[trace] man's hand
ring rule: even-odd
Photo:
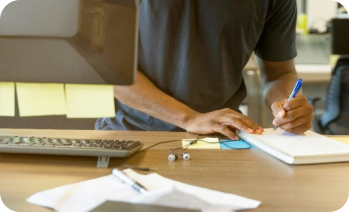
[[[310,129],[312,125],[313,113],[313,108],[308,102],[306,96],[300,95],[288,101],[287,99],[280,102],[276,101],[271,105],[271,109],[275,118],[273,121],[273,124],[278,127],[292,133],[301,134]]]
[[[293,90],[295,83],[299,78],[296,71],[293,59],[289,60],[276,62],[263,60],[257,57],[260,70],[261,80],[264,90],[263,94],[265,102],[271,109],[274,116],[273,124],[289,132],[301,134],[310,129],[312,125],[313,113],[313,107],[308,102],[306,97],[302,95],[302,90],[299,90],[298,96],[289,100],[285,99],[290,93]]]
[[[208,113],[199,113],[190,119],[187,123],[185,130],[192,133],[205,134],[220,133],[234,140],[238,140],[239,139],[234,132],[234,130],[240,130],[249,133],[262,134],[263,128],[251,120],[251,119],[244,115],[231,109],[226,108]]]
[[[159,89],[145,76],[138,71],[137,80],[132,86],[114,86],[115,96],[118,100],[129,106],[152,116],[177,126],[191,133],[203,134],[220,133],[232,139],[239,139],[233,131],[238,129],[250,133],[262,134],[263,129],[246,116],[231,109],[223,109],[206,113],[199,113],[181,102],[165,93]]]

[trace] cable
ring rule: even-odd
[[[178,141],[182,141],[178,139],[174,139],[176,140],[172,140],[162,141],[152,145],[146,148],[142,149],[139,151],[137,153],[147,150],[153,147],[161,144],[173,142]]]
[[[126,164],[122,164],[122,166],[132,169],[142,171],[156,171],[159,169],[155,168],[143,167],[137,167]]]
[[[194,144],[198,142],[199,141],[205,142],[211,144],[219,143],[231,149],[235,149],[239,150],[248,149],[253,148],[251,147],[253,146],[246,142],[245,143],[249,145],[249,147],[241,148],[234,148],[224,143],[227,142],[235,142],[232,140],[220,140],[215,134],[215,136],[218,140],[218,142],[210,142],[200,139],[198,139],[200,135],[196,135],[198,136],[187,144],[183,146],[168,150],[173,152],[178,149],[182,149],[184,150],[188,148],[189,146]],[[122,166],[136,170],[143,171],[154,171],[158,170],[157,168],[141,167],[137,167],[126,164],[122,164]],[[135,154],[139,154],[138,153],[149,149],[161,144],[173,142],[178,141],[182,141],[179,139],[176,139],[172,140],[168,140],[159,142],[154,144],[135,153]]]
[[[154,144],[146,148],[142,149],[139,151],[137,153],[147,150],[153,147],[161,144],[173,142],[177,141],[181,141],[183,139],[176,139],[172,140],[162,141]],[[190,141],[190,145],[188,145],[185,149],[189,146],[196,142],[198,139],[198,137],[201,135],[197,135],[197,136],[191,143]],[[179,147],[182,148],[184,147]],[[178,149],[180,148],[175,148]]]
[[[141,167],[129,166],[131,165],[125,164],[121,164],[125,167],[141,171],[154,171],[158,170],[157,168]],[[182,141],[178,139],[176,139],[172,140],[162,141],[154,144],[135,153],[135,154],[139,154],[138,153],[149,149],[153,147],[161,144],[173,142],[178,141]],[[200,136],[198,135],[196,139],[190,142],[190,143],[183,147],[172,149],[172,151],[175,151],[177,149],[185,149],[189,146],[197,142],[197,138]]]

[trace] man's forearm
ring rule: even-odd
[[[139,72],[138,72],[136,81],[133,85],[129,86],[114,86],[114,96],[120,101],[128,106],[143,112],[184,129],[188,121],[195,116],[199,114],[198,113],[182,103],[158,89],[149,79]]]
[[[312,125],[313,115],[313,107],[308,103],[307,98],[303,95],[298,95],[289,101],[287,99],[292,91],[298,78],[297,72],[296,72],[293,59],[292,60],[277,62],[264,61],[260,61],[262,82],[264,87],[264,96],[266,104],[269,106],[274,116],[273,125],[292,133],[301,134],[310,129]],[[303,94],[300,90],[297,94]]]
[[[288,98],[294,86],[294,85],[298,78],[296,74],[288,73],[290,74],[285,74],[281,75],[276,79],[272,81],[270,81],[264,84],[264,91],[263,93],[264,99],[268,107],[270,107],[272,103],[276,101],[280,101],[286,98]],[[300,89],[299,94],[301,94],[302,93]]]
[[[262,128],[246,116],[228,108],[218,110],[205,113],[200,113],[191,109],[189,107],[163,92],[159,89],[147,78],[143,74],[138,73],[136,83],[130,86],[114,86],[114,94],[117,99],[130,107],[131,107],[148,114],[154,117],[182,128],[191,133],[204,134],[220,133],[232,139],[238,139],[238,138],[233,130],[238,129],[250,133],[262,134]]]
[[[274,62],[264,61],[260,59],[258,61],[260,68],[261,79],[263,87],[263,96],[266,104],[269,108],[274,101],[280,101],[288,97],[293,89],[294,85],[298,78],[297,72],[296,72],[293,60],[278,62]],[[301,91],[298,93],[301,94]]]

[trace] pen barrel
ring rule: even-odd
[[[302,79],[298,79],[288,99],[289,100],[295,97],[298,92],[301,88],[302,84]]]
[[[298,79],[296,82],[294,87],[288,99],[288,101],[295,97],[298,92],[301,88],[302,84],[302,79]],[[279,126],[274,126],[273,128],[275,131],[278,127]]]
[[[147,193],[147,192],[146,188],[128,176],[123,172],[116,168],[112,170],[112,175],[119,179],[120,180],[124,183],[128,184],[128,185],[132,186],[132,188],[141,193]]]
[[[147,193],[147,190],[144,188],[145,187],[140,184],[136,182],[132,184],[132,186],[133,188],[141,193]]]
[[[124,173],[121,171],[117,169],[113,169],[112,172],[112,174],[120,180],[127,184],[131,185],[135,183],[135,181],[133,180]]]

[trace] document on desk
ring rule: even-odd
[[[136,191],[130,186],[119,181],[111,175],[106,176],[78,183],[63,186],[40,192],[30,196],[27,200],[28,202],[42,206],[52,208],[57,211],[64,212],[83,212],[92,210],[107,201],[111,201],[126,202],[136,204],[146,204],[164,206],[178,208],[194,209],[209,212],[213,211],[226,212],[234,210],[251,209],[258,207],[261,202],[236,195],[221,192],[199,187],[186,184],[165,178],[155,173],[146,175],[141,175],[129,169],[124,171],[132,178],[147,188],[148,193],[142,194]]]

